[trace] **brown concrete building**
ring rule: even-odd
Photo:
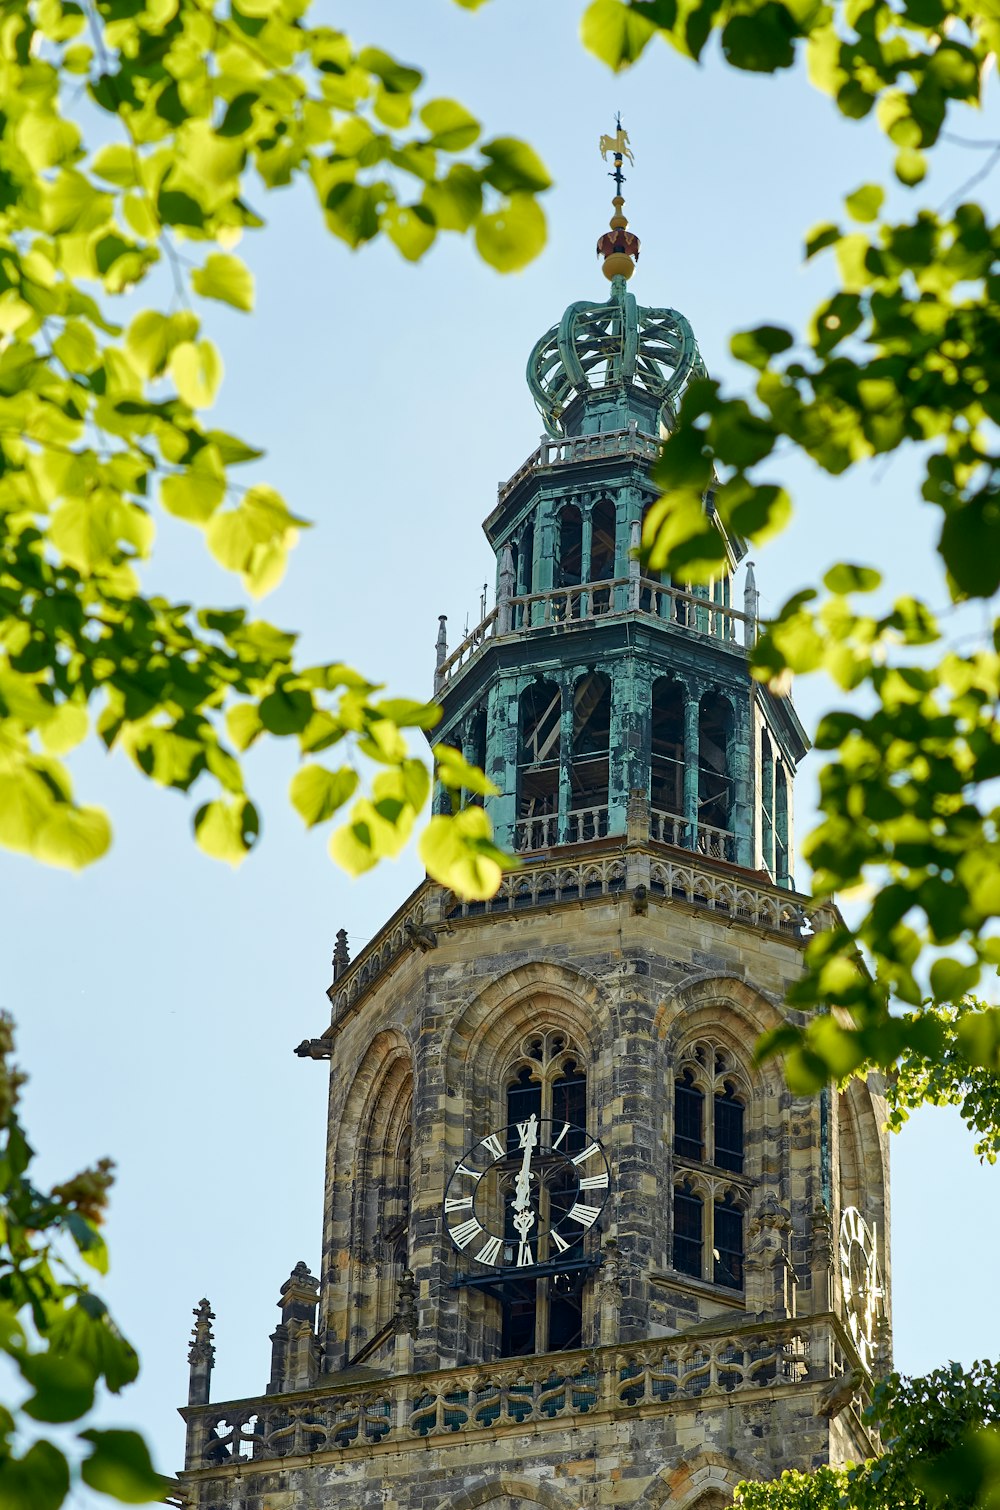
[[[703,370],[689,326],[675,311],[639,308],[626,289],[621,248],[609,254],[610,300],[574,306],[535,348],[528,377],[548,434],[501,491],[485,527],[498,557],[496,608],[452,654],[440,637],[435,692],[445,712],[440,736],[486,767],[500,791],[489,802],[499,834],[523,859],[490,902],[468,904],[427,881],[352,961],[338,936],[329,1027],[298,1052],[330,1064],[327,1171],[318,1279],[301,1263],[282,1287],[267,1387],[245,1399],[209,1404],[213,1351],[208,1301],[195,1314],[184,1487],[191,1510],[500,1510],[723,1505],[739,1480],[863,1456],[873,1450],[860,1415],[869,1370],[889,1347],[887,1145],[875,1081],[802,1099],[787,1091],[778,1061],[754,1064],[756,1038],[793,1015],[784,1003],[808,936],[831,919],[792,887],[791,783],[806,742],[788,700],[773,699],[748,676],[757,601],[750,571],[741,614],[731,606],[741,542],[727,541],[729,567],[711,589],[690,590],[643,574],[629,552],[655,490],[648,469],[687,382]]]

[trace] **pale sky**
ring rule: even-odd
[[[818,221],[838,218],[841,196],[889,169],[889,155],[874,124],[846,122],[799,77],[777,81],[689,63],[659,44],[628,77],[612,78],[575,40],[580,0],[498,0],[472,15],[445,1],[352,0],[316,14],[425,68],[431,94],[457,96],[495,133],[527,136],[555,174],[547,252],[522,275],[500,278],[454,237],[414,269],[385,244],[355,255],[327,235],[307,191],[254,197],[271,227],[242,246],[257,276],[257,314],[205,310],[227,363],[217,421],[268,448],[259,474],[281,489],[293,510],[316,521],[262,615],[303,633],[309,657],[349,660],[404,694],[429,696],[438,613],[448,613],[452,645],[474,623],[494,562],[480,530],[497,488],[535,446],[541,428],[522,377],[530,347],[570,301],[607,295],[592,248],[607,221],[611,188],[596,145],[620,108],[635,151],[626,207],[643,252],[632,288],[641,303],[675,306],[691,319],[709,370],[726,380],[743,374],[727,355],[731,331],[763,320],[801,323],[830,286],[830,267],[801,268],[803,234]],[[142,1380],[104,1415],[144,1429],[165,1472],[181,1467],[190,1310],[206,1294],[217,1313],[216,1401],[263,1392],[279,1287],[299,1258],[319,1269],[327,1068],[293,1057],[294,1045],[326,1027],[333,936],[344,926],[356,952],[420,879],[414,854],[352,884],[327,860],[324,835],[306,835],[283,795],[295,766],[292,748],[253,754],[250,780],[265,821],[259,850],[236,875],[199,854],[189,832],[200,797],[153,789],[122,757],[83,753],[74,763],[78,794],[110,807],[117,831],[111,857],[78,878],[2,856],[2,1004],[18,1018],[20,1060],[31,1077],[24,1110],[42,1184],[110,1153],[119,1169],[108,1233],[114,1267],[103,1291],[143,1358]],[[1000,1242],[1000,1172],[979,1166],[956,1115],[923,1113],[893,1144],[893,1261],[897,1367],[910,1372],[1000,1352],[996,1311],[978,1303]],[[799,464],[771,474],[793,487],[799,508],[793,529],[754,559],[765,613],[840,557],[887,569],[891,587],[947,601],[928,552],[936,517],[915,495],[912,463],[906,459],[836,483]],[[165,519],[148,585],[206,604],[239,602],[240,586],[211,563],[195,531]],[[983,162],[976,153],[946,148],[920,202],[939,203]],[[799,833],[809,828],[818,764],[809,760],[796,783]],[[795,702],[808,728],[831,699],[828,688],[802,681]]]

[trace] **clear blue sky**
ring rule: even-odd
[[[460,97],[492,132],[528,136],[554,172],[548,250],[525,274],[502,279],[478,262],[469,246],[451,239],[413,269],[386,244],[354,256],[326,235],[307,192],[257,198],[271,228],[242,247],[257,274],[258,310],[253,319],[207,310],[228,365],[218,421],[268,447],[263,475],[317,526],[304,536],[286,581],[262,609],[275,622],[302,630],[310,655],[349,659],[406,694],[429,694],[438,613],[449,613],[453,643],[494,568],[479,526],[495,500],[495,488],[533,449],[540,427],[522,377],[529,348],[571,300],[605,296],[593,244],[606,222],[610,187],[596,145],[620,108],[635,149],[627,209],[644,249],[633,288],[642,303],[674,305],[691,319],[710,370],[727,379],[740,373],[727,355],[731,331],[762,320],[802,322],[829,285],[829,268],[801,268],[803,232],[837,213],[842,195],[888,171],[888,155],[874,125],[845,122],[800,79],[761,80],[686,62],[659,44],[628,77],[613,79],[576,42],[580,0],[498,0],[473,16],[444,1],[351,0],[317,7],[325,18],[426,68],[430,93]],[[306,835],[284,801],[292,754],[254,754],[250,771],[266,825],[257,855],[236,875],[200,856],[188,834],[194,798],[150,788],[121,756],[82,755],[75,764],[78,791],[112,808],[117,838],[110,858],[80,878],[1,858],[3,1003],[20,1021],[20,1058],[32,1077],[24,1100],[41,1180],[57,1180],[107,1152],[118,1160],[107,1296],[144,1358],[142,1382],[107,1414],[145,1429],[166,1471],[180,1466],[190,1308],[205,1294],[218,1312],[215,1399],[254,1394],[265,1386],[278,1287],[300,1257],[318,1267],[326,1100],[326,1068],[293,1058],[294,1044],[324,1030],[334,932],[344,926],[357,950],[420,878],[413,855],[354,885],[331,867],[321,835]],[[897,1366],[909,1371],[1000,1352],[995,1310],[979,1303],[1000,1239],[1000,1172],[979,1167],[955,1115],[925,1112],[894,1144],[893,1233]],[[915,497],[912,465],[902,458],[870,475],[833,483],[798,465],[783,474],[799,502],[795,527],[756,559],[764,612],[839,556],[883,565],[894,587],[945,598],[929,558],[933,516]],[[210,562],[195,533],[166,519],[149,584],[201,602],[233,603],[240,589]],[[954,148],[944,152],[926,197],[938,204],[982,161]],[[808,726],[829,700],[824,686],[801,683],[795,697]],[[809,763],[797,783],[799,831],[809,826],[816,772]]]

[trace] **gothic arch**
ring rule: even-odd
[[[472,1488],[441,1501],[438,1510],[477,1510],[481,1507],[509,1498],[539,1505],[548,1510],[575,1510],[579,1496],[571,1498],[561,1494],[549,1485],[508,1474],[502,1474],[499,1478],[479,1483]]]
[[[669,1503],[671,1510],[718,1510],[731,1504],[736,1486],[744,1479],[757,1479],[760,1475],[760,1465],[739,1456],[728,1457],[709,1451],[696,1451],[685,1455],[671,1467],[662,1471],[650,1484],[637,1502],[641,1510],[658,1510]]]
[[[412,1122],[413,1068],[409,1044],[399,1031],[386,1030],[377,1034],[364,1054],[347,1095],[337,1133],[333,1165],[331,1225],[349,1255],[347,1273],[333,1307],[339,1314],[337,1331],[344,1341],[345,1361],[351,1361],[389,1325],[395,1309],[399,1279],[408,1262],[407,1238],[410,1201],[410,1142]]]
[[[516,1055],[518,1042],[527,1034],[543,1025],[564,1031],[588,1060],[588,1070],[599,1073],[600,1061],[610,1054],[613,1015],[605,989],[595,976],[552,963],[538,961],[519,966],[493,981],[468,1003],[448,1036],[443,1058],[446,1085],[468,1107],[488,1108],[495,1101],[495,1089],[509,1060]]]
[[[742,1031],[738,1043],[745,1044],[747,1030],[756,1036],[785,1022],[785,1017],[776,1003],[738,976],[706,973],[688,979],[665,997],[656,1011],[653,1028],[654,1034],[667,1041],[668,1049],[673,1048],[679,1033],[694,1032],[699,1022],[713,1023],[721,1016],[722,1025],[738,1023]]]

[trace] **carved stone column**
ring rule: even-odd
[[[308,1388],[320,1374],[315,1324],[319,1290],[319,1282],[310,1272],[306,1263],[299,1261],[282,1287],[278,1304],[282,1318],[271,1337],[272,1347],[271,1377],[267,1389],[268,1394]]]
[[[792,1317],[795,1313],[795,1277],[788,1253],[788,1236],[791,1226],[789,1213],[771,1195],[764,1195],[755,1207],[747,1229],[748,1242],[745,1263],[746,1300],[748,1312],[776,1319]]]
[[[394,1372],[398,1375],[411,1373],[413,1369],[414,1351],[414,1342],[418,1332],[419,1321],[415,1275],[410,1269],[404,1269],[399,1281],[397,1295],[397,1305],[394,1319],[395,1337]]]
[[[209,1404],[211,1379],[215,1356],[214,1340],[211,1323],[215,1318],[207,1299],[203,1298],[193,1313],[195,1320],[188,1357],[190,1371],[188,1405]],[[185,1466],[190,1469],[202,1466],[207,1436],[207,1427],[201,1420],[195,1419],[188,1422],[186,1439]]]

